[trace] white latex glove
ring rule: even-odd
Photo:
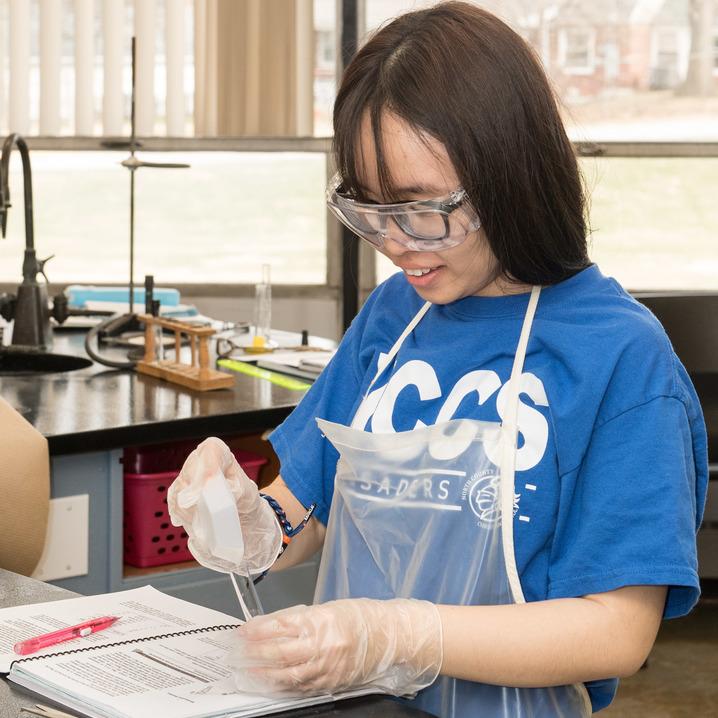
[[[300,605],[252,619],[237,630],[237,641],[226,660],[232,668],[235,684],[240,691],[273,695],[296,695],[329,694],[354,688],[369,687],[395,695],[411,694],[432,684],[440,670],[443,658],[441,621],[437,607],[430,602],[411,599],[374,600],[362,598],[339,600],[311,606]]]
[[[261,574],[271,566],[278,556],[282,540],[282,532],[274,511],[260,495],[257,486],[245,473],[226,444],[215,436],[202,442],[188,457],[179,474],[168,490],[168,508],[172,524],[184,527],[189,537],[188,546],[192,554],[200,564],[217,571],[246,573],[247,568],[254,575]],[[234,497],[240,519],[245,554],[242,565],[233,564],[212,555],[207,543],[207,537],[196,507],[204,483],[218,473],[224,476]]]

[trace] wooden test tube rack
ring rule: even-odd
[[[233,375],[210,368],[209,338],[216,332],[210,327],[201,327],[174,319],[158,317],[142,313],[138,318],[145,326],[145,357],[135,365],[138,372],[149,375],[193,389],[203,391],[230,387],[234,385]],[[174,332],[174,360],[156,359],[156,327],[166,328]],[[181,358],[182,335],[186,335],[190,341],[191,364],[182,363]]]

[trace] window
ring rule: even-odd
[[[616,158],[582,159],[581,169],[591,196],[590,222],[593,232],[589,238],[590,255],[605,273],[615,277],[630,290],[660,290],[673,289],[718,290],[718,207],[714,201],[711,185],[718,170],[718,158]]]
[[[673,0],[669,3],[638,0],[604,3],[593,0],[565,0],[559,3],[551,0],[473,0],[476,4],[498,15],[533,45],[560,95],[570,136],[577,141],[634,141],[643,142],[718,141],[718,84],[712,96],[698,98],[685,91],[692,40],[689,9],[692,0]],[[365,0],[367,33],[398,14],[434,3],[406,0]],[[657,78],[656,68],[670,68],[671,78]],[[718,48],[718,26],[709,49]],[[714,66],[718,69],[718,54],[713,54]]]
[[[316,34],[316,54],[317,52],[316,65],[317,71],[330,72],[333,74],[335,63],[334,33],[327,31],[318,31]]]
[[[559,49],[560,63],[563,70],[570,74],[589,74],[594,71],[595,35],[593,29],[577,28],[567,28],[560,31],[559,39]]]
[[[336,59],[337,55],[336,4],[335,0],[314,0],[315,53],[314,74],[314,135],[318,137],[327,137],[332,135],[332,108],[336,91]]]
[[[253,88],[259,84],[292,83],[293,114],[298,114],[296,135],[312,135],[312,78],[334,80],[335,0],[287,1],[285,13],[273,18],[262,4],[255,3],[252,12],[244,4],[186,0],[109,0],[82,2],[67,0],[0,0],[0,135],[12,131],[26,135],[61,136],[126,135],[129,131],[132,35],[137,38],[137,134],[141,136],[213,136],[223,126],[207,128],[203,107],[211,105],[206,114],[224,114],[224,99],[215,95],[244,92],[234,104],[248,105],[247,113],[252,115],[266,94],[255,97]],[[284,53],[277,57],[271,38],[280,36]],[[241,33],[263,38],[263,42],[247,43]],[[326,93],[318,92],[321,113],[325,113]],[[319,52],[313,55],[313,20]],[[265,122],[255,134],[268,137]],[[221,23],[234,23],[231,34]],[[320,123],[321,135],[325,135],[326,123]],[[272,108],[284,105],[273,99]]]
[[[718,211],[712,187],[718,174],[718,158],[641,158],[603,158],[581,160],[581,169],[591,196],[590,209],[590,223],[593,231],[589,238],[589,255],[607,275],[613,276],[629,290],[669,290],[673,289],[718,290]],[[398,270],[385,258],[378,254],[377,281],[382,281]]]
[[[535,46],[560,95],[570,137],[577,142],[635,142],[629,158],[585,161],[593,197],[594,253],[611,273],[630,286],[718,287],[718,272],[706,273],[695,264],[714,268],[718,251],[705,241],[707,230],[718,236],[708,200],[714,182],[704,166],[715,172],[715,159],[651,159],[640,156],[645,142],[718,142],[718,94],[703,96],[684,91],[692,49],[689,0],[612,2],[609,9],[594,0],[479,0],[475,3],[499,15]],[[327,240],[327,218],[322,199],[327,174],[324,149],[301,152],[300,142],[261,147],[281,152],[184,152],[182,142],[167,139],[162,148],[178,151],[167,160],[190,162],[191,170],[140,170],[137,175],[137,278],[150,271],[161,281],[204,283],[254,283],[265,256],[276,264],[273,282],[324,285],[337,245]],[[92,152],[66,151],[32,151],[38,256],[57,255],[46,267],[52,281],[125,281],[128,262],[128,173],[118,165],[127,153],[103,151],[98,137]],[[104,132],[103,72],[107,44],[102,18],[111,6],[118,15],[117,27],[122,35],[118,66],[120,123],[111,134],[126,136],[129,130],[130,42],[136,9],[155,6],[154,134],[189,137],[194,129],[195,9],[204,3],[131,0],[106,0],[80,4],[63,0],[59,67],[60,135],[76,133],[75,86],[76,8],[92,6],[90,69],[92,135]],[[329,137],[336,84],[337,0],[313,0],[313,117],[315,137]],[[12,2],[13,14],[22,9],[31,40],[28,52],[29,135],[40,132],[41,61],[38,42],[45,2]],[[11,177],[14,206],[10,214],[10,238],[0,242],[0,281],[19,281],[23,237],[21,172],[15,155]],[[0,0],[0,138],[10,130],[10,0]],[[638,277],[638,267],[651,268],[650,253],[665,244],[662,225],[666,191],[677,193],[671,203],[670,221],[699,260],[686,260],[688,254],[666,245],[661,251],[671,271]],[[367,33],[401,12],[433,4],[430,0],[361,0]],[[168,55],[180,58],[179,103],[182,131],[175,134],[167,130]],[[718,31],[711,33],[712,76],[718,83]],[[167,26],[182,27],[180,53],[167,42]],[[642,230],[631,207],[642,208],[646,232]],[[160,161],[164,157],[147,151],[142,158]],[[203,148],[204,139],[197,138],[191,149]],[[631,230],[622,234],[618,217]],[[170,17],[170,5],[182,15]],[[705,153],[716,156],[707,143]]]
[[[657,31],[657,49],[656,66],[664,68],[675,68],[678,63],[678,33],[670,29],[667,30],[663,29]]]
[[[16,125],[9,98],[19,89],[17,54],[27,65],[24,131],[33,148],[35,135],[58,137],[40,142],[47,151],[32,150],[36,246],[40,257],[56,254],[46,269],[52,282],[125,282],[128,275],[129,173],[118,164],[128,153],[103,151],[101,135],[126,136],[130,133],[131,35],[138,35],[137,68],[150,66],[150,119],[137,134],[175,138],[162,145],[169,150],[185,147],[194,130],[196,12],[208,3],[189,0],[107,0],[85,3],[0,0],[0,140]],[[138,170],[136,177],[136,280],[146,273],[156,274],[158,282],[255,284],[263,262],[271,261],[273,283],[324,286],[327,282],[327,220],[323,197],[326,181],[326,153],[322,148],[301,152],[303,143],[260,141],[265,152],[217,152],[137,153],[145,161],[190,162],[190,170]],[[314,11],[314,32],[319,39],[307,86],[314,84],[314,128],[325,137],[331,130],[331,108],[334,96],[335,0],[316,0],[301,5]],[[18,283],[24,242],[22,175],[19,158],[15,151],[10,175],[12,200],[7,240],[0,240],[0,282]],[[171,57],[181,77],[178,104],[181,130],[170,131]],[[89,110],[88,124],[80,128],[76,100],[82,74],[89,76],[90,91],[82,97]],[[140,51],[138,29],[152,37],[154,48],[149,64]],[[97,151],[73,151],[80,143],[73,135],[96,136],[86,144]],[[58,72],[58,94],[47,93],[47,78]],[[28,40],[19,50],[11,48],[10,33]],[[47,124],[47,101],[53,105],[57,123]],[[111,110],[107,110],[107,82],[113,83]],[[61,41],[49,49],[43,45],[49,35]],[[207,140],[196,139],[191,149],[201,148]],[[138,96],[144,76],[138,71]]]
[[[534,46],[559,93],[570,139],[605,146],[611,157],[580,160],[591,199],[591,257],[609,274],[631,289],[685,289],[718,290],[718,218],[713,199],[718,161],[714,144],[685,149],[691,156],[653,157],[662,152],[660,143],[718,142],[718,95],[698,96],[686,84],[692,42],[689,10],[690,0],[676,0],[670,3],[653,2],[597,3],[593,0],[571,0],[559,4],[542,0],[530,3],[519,3],[508,0],[488,0],[475,3],[498,14]],[[383,0],[367,0],[367,15],[375,26],[397,13],[418,4],[395,0],[390,9]],[[397,270],[385,258],[377,256],[377,282]],[[718,31],[712,35],[713,72],[718,75]],[[610,143],[635,143],[626,147]]]
[[[660,90],[674,87],[678,84],[679,64],[679,56],[678,33],[673,30],[658,30],[656,39],[657,45],[655,63],[651,77],[651,89]]]
[[[159,284],[255,284],[261,276],[261,264],[270,262],[274,284],[326,284],[327,263],[326,214],[324,200],[326,165],[324,153],[268,152],[187,152],[181,153],[143,154],[146,159],[190,163],[190,169],[139,169],[136,174],[135,221],[136,281],[151,273]],[[125,152],[36,152],[31,153],[34,187],[35,245],[39,258],[56,255],[45,267],[51,282],[122,283],[129,277],[129,172],[119,165]],[[9,215],[7,240],[0,240],[0,282],[20,282],[24,242],[24,221],[22,175],[18,153],[14,154],[10,173],[12,206]]]
[[[192,4],[185,2],[165,2],[139,3],[132,0],[111,0],[79,3],[0,0],[0,134],[15,131],[27,135],[116,135],[129,133],[129,106],[131,78],[131,36],[138,35],[137,63],[139,68],[152,66],[154,71],[141,73],[138,84],[138,134],[181,136],[193,133],[194,53]]]

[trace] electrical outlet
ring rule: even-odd
[[[50,499],[49,513],[47,534],[42,556],[32,576],[37,579],[45,581],[84,575],[88,574],[88,538],[89,516],[89,494]]]

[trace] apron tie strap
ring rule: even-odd
[[[508,390],[506,406],[506,416],[502,423],[502,444],[500,472],[502,529],[501,534],[506,571],[514,600],[517,604],[525,602],[516,563],[514,546],[513,525],[515,477],[515,463],[518,429],[518,410],[521,379],[530,332],[536,310],[541,289],[539,286],[533,286],[514,359]]]

